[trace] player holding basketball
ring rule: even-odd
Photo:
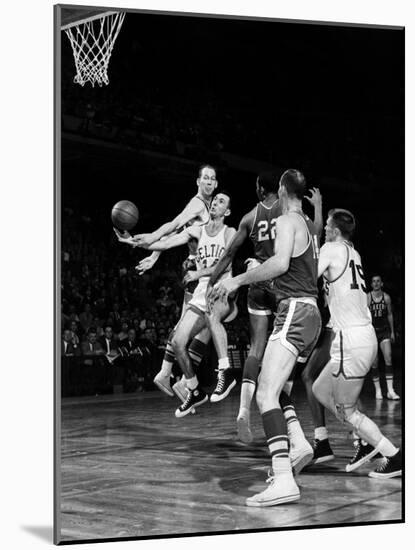
[[[116,232],[119,241],[132,245],[147,248],[152,244],[167,236],[179,231],[188,226],[200,226],[209,222],[209,212],[213,194],[218,185],[215,168],[206,164],[200,167],[197,182],[198,192],[189,202],[179,215],[169,222],[165,223],[152,233],[144,234],[138,234],[132,237],[127,233]],[[170,382],[175,356],[172,344],[172,340],[174,333],[175,328],[169,335],[160,372],[154,377],[154,382],[163,392],[172,397],[174,396],[173,390],[182,400],[184,388],[181,381],[177,382],[172,388]],[[184,300],[182,314],[185,306],[190,300],[197,285],[197,281],[194,276],[196,251],[197,242],[193,239],[188,240],[189,255],[183,264],[183,277],[185,284]],[[195,364],[200,364],[211,336],[209,331],[206,327],[190,344],[189,351]],[[136,268],[141,274],[152,268],[162,252],[158,250],[140,262]]]
[[[359,457],[355,456],[346,468],[346,471],[353,471],[379,453],[385,457],[380,467],[369,473],[370,477],[387,478],[401,475],[401,452],[380,431],[377,425],[358,409],[357,403],[364,381],[377,353],[377,341],[368,306],[361,259],[359,254],[350,242],[355,228],[355,217],[347,210],[335,209],[330,211],[326,225],[326,244],[322,247],[319,262],[319,275],[324,275],[327,298],[335,335],[331,348],[331,358],[314,384],[312,390],[321,403],[333,413],[341,422],[349,424],[361,439],[369,443],[361,451]]]
[[[256,192],[260,202],[247,214],[242,218],[237,232],[212,274],[209,284],[210,290],[233,259],[238,249],[249,236],[253,244],[255,257],[248,260],[248,270],[264,262],[274,254],[274,246],[277,218],[283,213],[278,197],[278,182],[276,174],[268,172],[259,175],[256,184]],[[249,353],[243,368],[239,413],[237,419],[238,438],[245,443],[250,443],[253,439],[250,427],[250,407],[256,388],[260,365],[265,350],[270,317],[276,310],[275,296],[272,287],[272,280],[251,284],[248,291],[248,306],[251,342]],[[226,332],[222,324],[216,322],[210,326],[219,357],[219,369],[229,369],[229,362],[227,354],[227,339]],[[298,425],[293,419],[289,425],[289,431],[298,432],[298,437],[289,438],[295,441],[298,453],[294,453],[295,445],[291,445],[292,462],[296,464],[296,458],[303,455],[305,445],[311,454],[311,449]],[[305,197],[315,208],[315,224],[320,234],[322,229],[322,208],[320,191],[314,188],[311,192],[311,197]],[[287,407],[287,415],[292,415],[292,404],[283,393],[283,408]],[[221,387],[222,391],[226,391],[226,370],[223,370],[224,383]],[[216,345],[216,338],[220,343]]]
[[[268,446],[272,457],[272,471],[269,487],[262,492],[247,499],[246,504],[250,506],[270,506],[298,500],[300,496],[299,489],[294,479],[288,449],[287,423],[280,406],[280,395],[299,357],[306,357],[311,353],[320,332],[321,320],[317,304],[318,235],[314,223],[302,212],[302,202],[306,188],[305,177],[297,170],[287,170],[280,178],[278,193],[283,213],[276,221],[276,236],[273,256],[269,258],[260,265],[236,277],[215,283],[214,291],[219,298],[229,295],[242,285],[257,283],[273,279],[273,289],[277,306],[274,329],[268,341],[263,358],[261,374],[258,381],[257,402],[261,413]]]
[[[199,282],[175,330],[172,345],[178,362],[184,374],[188,393],[185,401],[176,411],[176,417],[182,417],[190,413],[192,409],[201,405],[208,400],[208,396],[199,385],[197,377],[194,371],[188,348],[188,344],[192,339],[196,335],[206,327],[206,291],[209,278],[226,247],[235,233],[235,229],[225,225],[224,220],[230,213],[230,195],[224,192],[220,192],[214,196],[210,210],[210,219],[207,225],[199,226],[190,226],[180,233],[159,241],[149,246],[150,250],[161,251],[180,246],[195,238],[197,243],[195,261],[196,269],[193,273],[194,280]],[[234,304],[230,301],[216,301],[215,310],[219,318],[224,319],[230,314]],[[221,278],[230,277],[231,273],[229,269]]]
[[[390,296],[383,291],[383,281],[379,275],[374,275],[371,282],[372,290],[368,294],[368,305],[371,313],[373,326],[374,326],[378,343],[383,355],[385,366],[385,372],[387,388],[387,399],[394,400],[400,400],[399,396],[395,391],[393,386],[392,345],[395,341],[395,337],[393,319],[392,304]],[[375,388],[376,395],[376,399],[383,399],[380,383],[378,363],[378,354],[376,358],[372,367],[372,377]]]

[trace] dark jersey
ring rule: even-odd
[[[262,263],[274,255],[274,243],[276,235],[276,226],[277,218],[282,214],[282,210],[278,200],[278,198],[271,206],[267,207],[261,202],[257,203],[254,222],[249,236],[254,246],[254,250],[255,258]]]
[[[319,254],[318,237],[316,229],[313,223],[308,216],[301,212],[295,212],[302,218],[307,229],[308,237],[307,245],[304,251],[299,255],[295,257],[291,257],[289,268],[284,274],[273,281],[273,285],[277,303],[286,298],[299,297],[312,297],[317,299],[318,293],[318,288],[317,284],[318,276],[318,258]]]
[[[372,323],[376,330],[382,328],[389,327],[388,318],[387,320],[388,313],[386,301],[383,293],[380,301],[375,301],[372,292],[370,292],[369,308],[372,318]]]

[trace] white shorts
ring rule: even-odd
[[[197,286],[194,291],[191,300],[187,303],[187,307],[193,311],[197,313],[202,314],[206,313],[207,309],[206,304],[206,293],[209,281],[202,279]],[[228,323],[235,319],[238,313],[238,309],[236,303],[236,299],[229,298],[230,311],[227,317],[222,321]]]
[[[331,355],[332,375],[337,378],[341,374],[347,379],[359,379],[364,378],[369,371],[376,357],[377,351],[377,338],[372,324],[361,327],[356,327],[340,330],[335,329],[335,336],[331,346],[330,355]]]

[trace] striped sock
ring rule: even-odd
[[[286,421],[280,408],[274,408],[262,414],[263,425],[267,440],[268,447],[272,458],[272,466],[274,475],[289,473],[291,473],[291,466],[288,451],[288,441]]]
[[[202,361],[207,349],[207,345],[196,338],[193,339],[188,347],[188,352],[190,357],[192,361],[192,365],[197,369]]]
[[[284,390],[280,395],[280,402],[286,422],[287,426],[287,430],[290,444],[294,446],[299,443],[304,441],[305,437],[301,426],[299,421],[293,404],[290,398]]]

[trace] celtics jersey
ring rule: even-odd
[[[282,213],[278,198],[271,206],[267,207],[261,202],[257,203],[254,222],[249,236],[254,246],[254,250],[255,258],[262,263],[274,255],[274,243],[276,235],[276,225],[277,219]]]
[[[326,295],[334,328],[339,330],[371,324],[371,318],[367,303],[367,297],[361,258],[359,254],[354,248],[352,244],[347,242],[340,243],[347,248],[347,257],[343,271],[337,278],[331,281],[324,277]]]
[[[196,264],[196,270],[199,270],[212,267],[217,264],[225,249],[226,244],[225,239],[225,235],[227,227],[226,224],[215,236],[209,236],[206,230],[206,225],[201,227],[201,234],[197,244],[196,256],[195,260]],[[199,279],[199,283],[204,280],[208,281],[210,277],[209,275]],[[231,272],[227,271],[222,278],[226,278],[230,276]]]
[[[307,244],[304,250],[296,256],[291,258],[288,270],[282,275],[273,280],[273,286],[277,303],[284,299],[296,297],[311,297],[317,299],[318,293],[317,278],[318,280],[318,259],[319,253],[318,236],[314,224],[307,215],[302,212],[295,212],[303,221],[307,231]]]

